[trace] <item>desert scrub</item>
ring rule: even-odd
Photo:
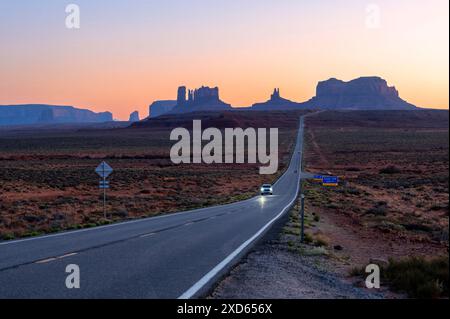
[[[381,230],[382,231],[387,232],[394,231],[398,232],[406,230],[404,226],[397,223],[392,222],[388,221],[381,221],[381,223],[380,224],[375,226],[377,228]]]
[[[312,247],[311,249],[307,249],[302,251],[302,254],[306,256],[325,256],[329,255],[328,251],[323,247],[321,246],[319,247]]]
[[[6,233],[8,234],[3,234],[2,237],[2,239],[6,241],[15,239],[15,235],[11,233]]]
[[[314,242],[314,240],[313,236],[309,233],[305,232],[304,235],[304,241],[306,244],[310,244]]]
[[[320,235],[317,235],[315,238],[314,245],[318,247],[327,247],[329,244],[327,240],[327,239]]]
[[[449,265],[449,260],[447,256],[428,260],[421,257],[413,257],[401,260],[395,261],[391,259],[387,267],[381,271],[382,278],[395,290],[406,292],[410,297],[424,299],[448,297]]]
[[[380,268],[380,272],[382,284],[390,286],[394,291],[407,293],[410,298],[426,299],[439,298],[448,298],[449,262],[448,256],[431,259],[426,259],[422,257],[413,257],[397,260],[390,259],[386,266]],[[355,267],[350,270],[349,275],[353,277],[358,277],[367,278],[367,274],[364,267]]]
[[[378,216],[386,216],[387,214],[388,207],[386,202],[380,201],[379,201],[371,208],[366,211],[366,214]]]
[[[22,237],[26,238],[28,237],[32,237],[39,236],[43,234],[43,232],[37,231],[29,231],[31,232],[27,232],[22,235]]]
[[[368,275],[365,273],[365,269],[361,267],[352,267],[349,272],[349,276],[354,277],[363,277]]]
[[[283,233],[287,235],[301,236],[300,235],[300,229],[293,228],[288,226],[287,226],[283,229]]]
[[[384,168],[379,171],[380,174],[397,174],[401,173],[401,169],[396,166],[392,165],[390,165]]]

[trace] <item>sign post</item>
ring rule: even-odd
[[[106,220],[106,191],[109,187],[109,183],[110,182],[105,179],[113,172],[113,169],[104,161],[96,168],[95,172],[103,179],[100,181],[99,188],[104,190],[103,191],[103,209],[104,217]]]
[[[304,243],[304,219],[305,215],[304,212],[305,204],[304,206],[305,200],[305,195],[303,194],[301,194],[301,243]]]

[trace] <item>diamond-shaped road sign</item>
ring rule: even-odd
[[[99,176],[103,178],[107,178],[113,171],[113,170],[107,163],[103,161],[96,169],[95,171]]]

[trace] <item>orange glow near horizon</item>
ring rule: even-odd
[[[418,106],[447,109],[449,105],[449,67],[448,0],[419,1],[379,0],[381,22],[379,29],[368,29],[365,24],[365,1],[346,0],[331,4],[328,0],[307,2],[290,0],[242,1],[219,0],[213,3],[204,0],[178,1],[144,1],[140,0],[115,2],[108,7],[108,2],[80,0],[81,30],[69,30],[64,27],[64,6],[48,0],[37,3],[17,4],[10,0],[0,3],[0,12],[9,14],[0,20],[0,104],[15,104],[36,103],[68,105],[100,111],[111,111],[116,119],[127,119],[131,111],[138,110],[142,118],[148,115],[148,105],[155,100],[175,99],[178,85],[185,85],[192,88],[206,85],[219,87],[221,99],[235,106],[246,106],[267,100],[275,87],[280,87],[282,97],[297,101],[305,101],[314,96],[317,82],[333,77],[346,81],[362,76],[380,76],[398,89],[402,98]]]

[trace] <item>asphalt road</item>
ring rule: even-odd
[[[272,226],[275,221],[288,211],[294,201],[299,190],[300,173],[303,138],[303,118],[302,118],[295,148],[290,165],[285,173],[274,186],[274,195],[254,198],[236,203],[112,225],[9,242],[0,242],[0,298],[192,298],[200,295],[235,263]],[[80,289],[70,289],[66,288],[66,267],[70,264],[78,265],[80,270]]]

